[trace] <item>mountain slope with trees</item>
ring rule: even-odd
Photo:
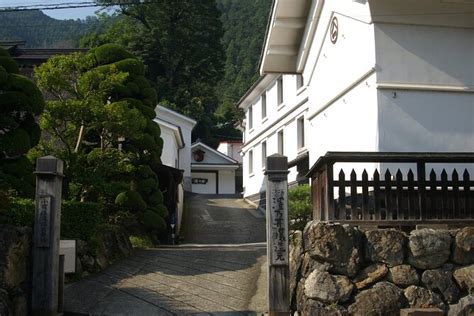
[[[101,27],[99,21],[96,17],[89,17],[84,20],[57,20],[48,16],[40,11],[22,11],[20,12],[0,12],[0,41],[15,40],[19,40],[26,41],[26,47],[37,48],[74,48],[79,46],[79,41],[80,37]]]
[[[247,90],[259,77],[258,68],[265,32],[272,0],[218,0],[218,6],[222,14],[221,19],[223,23],[225,31],[223,39],[223,44],[226,49],[225,72],[223,80],[219,84],[219,104],[218,115],[233,123],[238,122],[241,118],[241,113],[235,108],[235,104]]]
[[[135,54],[147,67],[147,76],[153,83],[158,92],[158,99],[160,103],[198,120],[199,124],[195,128],[193,138],[199,138],[211,145],[217,145],[219,139],[240,139],[240,133],[233,127],[242,119],[242,113],[234,105],[258,77],[258,66],[267,22],[272,0],[169,0],[159,4],[123,5],[118,13],[112,16],[101,16],[84,20],[55,20],[38,11],[0,13],[0,40],[26,40],[28,47],[48,48],[85,47],[93,47],[112,42],[122,45]],[[106,5],[108,0],[96,0]]]

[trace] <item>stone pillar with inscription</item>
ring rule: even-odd
[[[289,278],[289,251],[288,240],[289,236],[288,227],[288,185],[287,181],[288,169],[288,162],[287,157],[277,154],[267,157],[267,168],[265,173],[267,177],[266,188],[266,210],[267,232],[267,249],[268,271],[268,312],[270,316],[279,315],[289,315],[290,311]]]
[[[63,171],[63,161],[51,156],[37,158],[36,175],[36,196],[35,219],[33,247],[32,304],[31,306],[33,315],[57,315],[58,311],[59,267],[60,221],[61,217],[61,198]]]

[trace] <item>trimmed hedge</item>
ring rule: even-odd
[[[98,64],[101,65],[109,64],[118,61],[129,58],[133,58],[134,56],[119,45],[113,44],[107,44],[91,49],[89,52],[93,54]]]
[[[122,208],[123,210],[127,210],[131,211],[138,212],[142,211],[146,209],[147,205],[139,193],[135,191],[126,191],[118,194],[115,200],[115,204]]]
[[[159,234],[160,234],[166,231],[167,227],[165,220],[152,210],[151,209],[147,209],[144,213],[143,220],[145,226],[149,229]]]
[[[88,241],[96,234],[98,227],[104,223],[103,216],[103,205],[95,203],[63,201],[61,213],[61,238],[72,239],[80,239]],[[12,197],[10,199],[9,206],[6,211],[0,218],[0,222],[15,226],[25,226],[33,228],[34,224],[35,209],[34,200]]]
[[[33,227],[34,223],[34,219],[35,209],[34,201],[30,199],[19,198],[15,197],[10,197],[8,205],[6,211],[2,214],[0,214],[0,222],[11,225],[21,227],[25,226],[29,227]]]
[[[98,203],[80,202],[67,201],[62,203],[61,226],[61,238],[72,239],[81,239],[87,241],[94,237],[98,229],[104,222],[104,206]]]

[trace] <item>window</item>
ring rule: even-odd
[[[261,145],[262,157],[262,169],[266,168],[267,149],[267,145],[265,140],[264,143],[263,141]]]
[[[278,150],[278,154],[284,155],[284,147],[283,130],[282,130],[277,133]]]
[[[248,158],[249,160],[249,174],[253,174],[253,150],[251,150],[250,149]]]
[[[301,88],[302,86],[303,88],[304,83],[304,79],[302,75],[300,74],[299,73],[296,77],[296,86],[297,90]]]
[[[248,112],[249,128],[250,129],[254,128],[253,127],[253,108],[252,104],[249,108]]]
[[[283,77],[280,77],[277,81],[277,99],[277,104],[279,105],[283,103]]]
[[[305,143],[304,124],[304,117],[300,117],[297,121],[297,149],[301,149],[301,148],[305,147]]]
[[[266,92],[264,92],[261,96],[261,107],[262,119],[266,118],[267,117],[267,113],[266,96]]]

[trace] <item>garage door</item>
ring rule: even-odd
[[[191,172],[192,182],[192,192],[196,193],[205,194],[217,194],[216,189],[217,180],[216,177],[216,173]]]

